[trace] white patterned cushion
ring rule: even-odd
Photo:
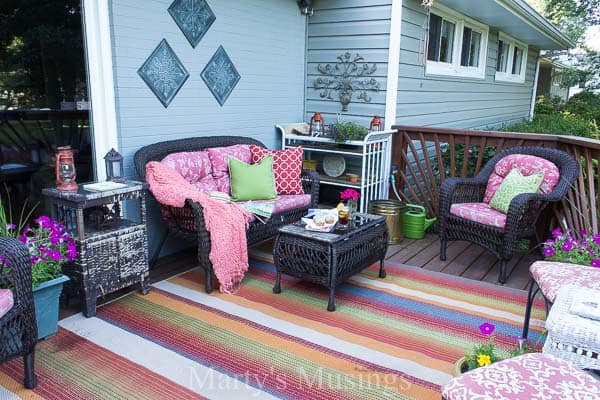
[[[499,211],[493,209],[486,203],[480,202],[482,203],[456,203],[451,205],[450,212],[451,214],[476,222],[501,228],[504,228],[506,223],[507,215]]]
[[[600,382],[577,368],[573,364],[550,355],[538,353],[530,353],[499,362],[473,370],[453,379],[442,388],[442,395],[445,400],[511,400],[515,399],[540,400],[553,400],[578,399],[585,400],[600,399]]]
[[[543,294],[549,302],[554,302],[559,288],[567,284],[585,288],[595,289],[600,290],[600,269],[593,267],[568,263],[563,263],[551,261],[537,261],[530,266],[530,273],[540,288]]]
[[[7,289],[0,289],[0,318],[4,316],[13,307],[14,303],[13,295],[11,290]]]
[[[266,203],[274,203],[274,207],[272,213],[276,214],[284,212],[297,208],[309,206],[311,203],[311,195],[306,195],[278,195],[276,199],[272,200],[256,200],[251,202],[255,204]],[[244,204],[241,202],[237,204]]]

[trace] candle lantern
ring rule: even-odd
[[[104,156],[106,171],[106,176],[108,181],[120,182],[124,182],[123,163],[123,159],[122,155],[113,148]]]
[[[310,135],[315,137],[319,136],[323,136],[325,133],[325,124],[323,116],[318,112],[315,112],[313,116],[311,118],[309,126],[309,133]]]
[[[370,131],[382,131],[383,129],[383,125],[380,117],[376,115],[375,115],[371,121],[370,124]]]
[[[65,191],[77,191],[78,189],[76,181],[76,175],[73,151],[70,146],[57,147],[57,151],[55,163],[55,170],[57,185],[57,189]]]

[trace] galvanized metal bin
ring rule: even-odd
[[[368,211],[371,214],[380,215],[385,217],[388,226],[389,236],[388,244],[396,244],[400,242],[403,237],[403,216],[406,210],[406,205],[400,201],[394,200],[374,200],[369,202]]]

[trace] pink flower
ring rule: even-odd
[[[554,256],[555,252],[553,248],[551,247],[546,247],[543,252],[544,256],[549,257],[550,257]]]
[[[495,326],[492,324],[485,322],[487,323],[483,323],[479,328],[481,333],[487,335],[491,335],[495,329]]]
[[[340,199],[345,201],[351,199],[356,200],[360,197],[360,193],[357,191],[353,189],[347,188],[349,189],[345,189],[340,195]]]
[[[574,243],[571,241],[568,240],[563,243],[562,248],[563,251],[567,252],[571,251],[574,247]]]
[[[591,262],[591,266],[593,267],[600,268],[600,259],[592,259]]]
[[[561,236],[562,234],[562,232],[560,228],[555,228],[551,233],[554,238],[557,238]]]

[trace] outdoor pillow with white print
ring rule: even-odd
[[[504,213],[508,213],[510,204],[514,197],[523,193],[536,193],[539,189],[544,177],[544,173],[542,172],[537,173],[527,176],[522,175],[518,168],[513,168],[509,174],[505,178],[502,183],[493,196],[489,203],[490,207]]]

